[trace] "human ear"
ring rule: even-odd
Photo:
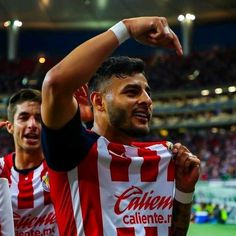
[[[91,100],[94,110],[103,111],[104,111],[104,107],[103,98],[102,94],[99,92],[93,92],[90,97],[91,99]]]
[[[11,134],[13,134],[13,129],[14,131],[13,127],[13,123],[12,123],[9,121],[7,121],[6,124],[7,131]]]

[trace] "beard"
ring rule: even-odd
[[[128,117],[127,112],[125,109],[119,108],[114,108],[110,105],[108,108],[108,113],[110,122],[113,127],[115,127],[115,128],[128,136],[136,138],[141,138],[139,137],[146,136],[149,132],[149,127],[140,127],[136,126],[131,123],[131,119]]]

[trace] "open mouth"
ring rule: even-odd
[[[27,133],[29,134],[25,134],[24,137],[28,139],[38,139],[39,137],[40,136],[34,133]]]
[[[39,138],[39,135],[34,133],[27,133],[29,134],[25,134],[24,137],[27,141],[27,142],[32,143],[38,142]]]
[[[149,122],[150,118],[150,113],[147,111],[135,111],[133,114],[137,119],[141,121],[147,123],[145,122]]]

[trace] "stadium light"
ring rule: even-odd
[[[14,20],[13,25],[13,26],[17,27],[21,27],[22,26],[22,22],[18,20]]]
[[[183,15],[179,15],[177,19],[179,19],[177,20],[181,22],[184,21],[185,17],[184,15]]]
[[[216,94],[221,94],[223,91],[223,89],[221,88],[216,88],[215,91]]]
[[[9,21],[5,21],[3,25],[5,26],[3,27],[9,27],[11,25],[11,21],[7,20]]]
[[[228,90],[230,93],[236,92],[236,87],[234,86],[230,86],[229,85]]]
[[[194,14],[187,13],[186,15],[182,15],[184,14],[179,15],[177,19],[179,20],[177,21],[183,22],[187,21],[188,22],[194,21],[196,18]]]
[[[44,57],[40,57],[38,61],[39,61],[40,65],[41,64],[45,63],[46,59]]]
[[[185,17],[187,19],[185,20],[194,21],[195,19],[195,15],[188,13],[187,13]]]
[[[217,127],[213,127],[211,130],[212,133],[218,133],[218,131],[219,131]]]
[[[202,90],[201,93],[202,96],[208,96],[209,94],[209,90]]]

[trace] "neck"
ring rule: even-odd
[[[135,141],[135,138],[128,136],[123,133],[113,129],[111,127],[107,128],[107,129],[103,127],[101,128],[95,124],[94,125],[91,131],[93,131],[99,135],[103,136],[108,140],[111,142],[113,142],[123,144],[129,145],[131,142]]]
[[[16,168],[20,170],[24,169],[28,169],[33,168],[39,165],[42,161],[44,159],[43,154],[41,150],[29,152],[25,151],[16,150],[15,159],[15,164]]]

